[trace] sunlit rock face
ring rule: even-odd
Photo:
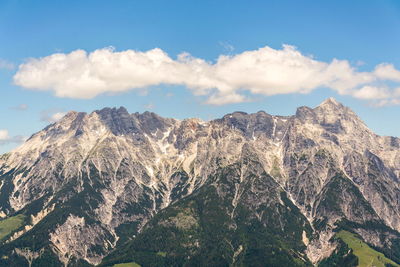
[[[204,199],[200,192],[215,192],[215,196],[220,202],[221,213],[226,214],[227,224],[223,226],[231,231],[240,228],[243,208],[247,211],[246,220],[258,221],[261,228],[277,223],[270,217],[281,218],[278,232],[289,228],[288,218],[298,218],[292,239],[302,245],[293,247],[297,258],[305,264],[315,264],[332,253],[337,245],[331,238],[339,224],[348,221],[362,238],[376,247],[390,248],[398,236],[400,229],[399,181],[400,167],[400,140],[394,137],[382,137],[375,134],[348,108],[332,99],[328,99],[315,108],[300,107],[294,116],[273,116],[262,111],[252,114],[236,112],[208,122],[197,119],[179,120],[161,117],[151,112],[129,114],[125,108],[107,108],[89,113],[69,112],[64,118],[30,137],[22,146],[0,157],[0,213],[4,218],[24,214],[24,224],[4,238],[0,253],[22,264],[38,262],[45,256],[56,265],[100,264],[105,256],[133,240],[152,224],[161,211],[172,209],[189,198]],[[184,222],[171,218],[160,221],[161,226],[177,222],[177,227],[196,226],[207,213],[189,215],[181,212],[179,216]],[[246,250],[245,244],[234,245],[229,239],[233,249],[229,264],[236,265]],[[191,244],[193,255],[202,249],[200,239]],[[32,227],[27,231],[20,232],[25,226]],[[26,255],[35,255],[25,262]],[[193,211],[189,206],[184,211]]]

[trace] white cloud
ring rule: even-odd
[[[242,93],[246,91],[248,95],[271,95],[297,93],[309,93],[318,88],[324,87],[329,88],[343,95],[349,95],[362,99],[375,100],[390,99],[394,97],[393,92],[384,82],[400,82],[400,71],[396,70],[392,64],[380,64],[371,72],[360,72],[346,60],[334,59],[330,62],[319,61],[310,56],[304,55],[293,46],[284,45],[282,49],[274,49],[267,46],[257,50],[247,51],[234,55],[222,55],[213,63],[200,58],[196,58],[187,53],[179,54],[177,59],[173,59],[161,49],[157,48],[144,52],[129,50],[118,52],[111,48],[99,49],[89,53],[79,49],[68,54],[58,53],[42,58],[28,60],[25,64],[20,65],[18,71],[14,77],[15,84],[33,90],[53,91],[57,97],[82,98],[92,98],[105,93],[113,94],[135,89],[139,92],[149,87],[162,84],[177,85],[183,85],[190,89],[194,95],[207,97],[206,103],[215,105],[219,105],[249,101]]]
[[[390,98],[391,95],[390,94],[387,88],[383,88],[371,86],[365,86],[360,89],[356,91],[352,94],[353,96],[360,99],[377,100]]]
[[[206,102],[206,104],[216,105],[220,105],[236,103],[248,102],[251,101],[251,100],[242,95],[234,93],[230,94],[226,94],[222,95],[216,94],[211,95]]]
[[[2,145],[10,143],[21,143],[25,141],[26,139],[25,137],[19,136],[10,136],[8,130],[2,129],[0,129],[0,145]]]
[[[50,120],[51,122],[55,122],[59,120],[65,116],[66,114],[66,112],[59,112],[55,113],[50,116]]]
[[[379,78],[383,80],[389,80],[393,81],[400,82],[400,71],[395,69],[395,68],[392,64],[384,63],[383,64],[379,64],[375,69],[374,74]]]
[[[389,106],[400,105],[400,99],[396,98],[392,99],[385,99],[377,101],[372,102],[372,106],[378,107]]]
[[[50,110],[45,110],[41,112],[41,121],[47,122],[50,123],[54,123],[58,121],[64,117],[67,113],[68,112],[63,112],[56,109],[48,109]]]
[[[3,141],[5,141],[9,139],[9,137],[10,139],[9,134],[7,130],[0,130],[0,142]]]

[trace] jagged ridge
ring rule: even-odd
[[[400,258],[398,243],[400,225],[399,204],[400,143],[398,138],[377,136],[349,109],[333,99],[328,99],[316,108],[300,107],[294,116],[273,116],[261,111],[254,114],[235,112],[216,120],[205,122],[198,119],[179,120],[164,118],[150,112],[129,114],[125,108],[107,108],[89,113],[70,112],[60,121],[35,134],[23,145],[0,159],[0,208],[3,218],[24,214],[25,224],[5,237],[1,250],[3,265],[12,261],[21,264],[46,262],[47,266],[99,264],[105,256],[114,251],[107,259],[111,263],[123,258],[117,251],[137,251],[136,243],[166,224],[180,231],[179,223],[173,210],[191,210],[190,205],[203,205],[205,210],[192,210],[188,220],[198,226],[196,234],[202,235],[190,249],[191,260],[198,259],[205,251],[206,241],[213,237],[197,220],[209,222],[215,208],[224,216],[218,227],[227,227],[232,233],[225,236],[234,249],[218,246],[228,264],[248,264],[251,251],[262,251],[266,256],[278,247],[249,247],[250,243],[227,238],[235,233],[251,237],[252,233],[242,228],[251,223],[260,233],[277,223],[274,219],[279,218],[280,228],[268,233],[263,237],[272,242],[280,231],[292,226],[294,235],[286,238],[288,250],[279,259],[302,265],[314,264],[329,256],[335,249],[336,243],[331,240],[335,229],[346,227],[357,233],[368,243],[384,251],[390,251],[395,260]],[[180,247],[171,246],[165,259],[184,263],[188,252]],[[209,197],[221,204],[211,207],[203,202]],[[294,227],[287,217],[301,220]],[[161,211],[174,214],[163,218]],[[151,258],[149,251],[141,251]],[[222,175],[228,168],[231,173]],[[188,235],[185,228],[181,235]]]

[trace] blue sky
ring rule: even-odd
[[[353,88],[342,89],[335,87],[322,70],[335,59],[348,62],[357,77],[358,73],[367,73],[368,79],[383,78],[374,72],[380,63],[390,64],[394,69],[391,74],[400,68],[400,2],[383,0],[367,1],[207,1],[73,1],[55,1],[1,0],[0,6],[0,88],[2,103],[0,107],[0,153],[8,151],[17,145],[20,136],[28,136],[46,126],[53,117],[70,110],[90,112],[107,106],[114,107],[124,106],[131,112],[150,110],[163,116],[180,118],[197,117],[209,120],[237,110],[249,112],[264,110],[271,114],[291,115],[299,105],[316,106],[326,98],[331,96],[350,107],[378,134],[400,136],[399,118],[400,108],[394,92],[400,80],[393,74],[391,79],[368,84],[368,90],[373,86],[390,90],[389,94],[374,94],[368,98],[358,91],[365,85],[359,84]],[[73,94],[69,92],[75,88],[63,87],[64,81],[71,77],[52,73],[44,80],[31,80],[28,71],[33,68],[40,74],[49,68],[41,59],[59,53],[67,54],[80,49],[89,53],[108,47],[115,47],[105,51],[114,59],[116,53],[129,51],[144,52],[157,48],[175,63],[193,69],[194,62],[182,63],[176,58],[184,52],[190,53],[191,58],[204,60],[201,77],[212,80],[204,91],[196,81],[190,80],[182,74],[172,82],[165,85],[163,76],[154,82],[146,81],[144,88],[122,89],[117,86],[112,90],[87,96],[82,88]],[[302,88],[293,88],[285,84],[288,93],[277,93],[252,77],[256,71],[234,84],[228,82],[220,86],[218,82],[232,76],[207,74],[207,69],[214,69],[221,54],[234,58],[238,55],[247,55],[245,51],[253,51],[255,57],[282,51],[284,57],[292,52],[301,60],[313,60],[322,66],[311,70],[323,79],[320,85],[307,80]],[[20,82],[16,82],[14,76],[19,72],[18,67],[24,63],[33,67],[20,72],[23,77]],[[232,61],[235,68],[248,58]],[[289,51],[284,50],[283,44],[297,47]],[[68,68],[81,67],[64,62]],[[234,99],[224,104],[219,99]],[[42,84],[49,88],[45,91],[39,88]],[[53,76],[60,81],[47,81]],[[242,84],[255,87],[250,90]],[[114,77],[106,82],[115,82]],[[219,100],[209,101],[215,96]],[[136,80],[128,80],[131,85]]]

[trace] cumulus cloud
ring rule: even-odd
[[[384,87],[385,88],[380,87],[376,87],[367,85],[368,86],[363,86],[362,88],[358,90],[353,93],[353,96],[360,99],[375,100],[386,99],[391,97],[391,95],[388,89]]]
[[[7,130],[0,130],[0,141],[8,140],[10,138],[9,135],[9,134]]]
[[[334,59],[330,62],[324,62],[303,54],[295,46],[285,45],[280,49],[274,49],[268,46],[255,50],[247,51],[234,55],[222,55],[214,62],[210,62],[203,59],[194,57],[187,53],[181,53],[175,60],[162,50],[158,48],[143,52],[139,51],[129,50],[118,52],[111,48],[98,49],[90,53],[82,50],[77,50],[67,54],[59,53],[50,55],[46,57],[29,60],[20,66],[14,77],[15,84],[33,90],[52,91],[57,97],[82,98],[92,98],[105,93],[119,93],[135,89],[139,91],[149,87],[162,84],[169,85],[182,85],[190,89],[194,95],[206,97],[206,104],[219,105],[249,101],[249,96],[258,95],[270,96],[279,94],[302,93],[309,93],[318,88],[329,88],[343,95],[350,95],[357,98],[370,100],[392,100],[396,98],[394,90],[384,83],[400,82],[400,71],[396,70],[394,66],[386,63],[378,65],[373,71],[367,72],[359,71],[346,60]]]
[[[206,104],[217,105],[222,105],[235,103],[250,102],[251,100],[244,96],[236,93],[231,93],[233,94],[214,94],[210,96],[206,102]]]
[[[10,136],[8,130],[2,129],[0,129],[0,145],[2,145],[10,143],[21,143],[25,141],[26,139],[25,137],[21,136]]]
[[[374,74],[379,78],[385,80],[389,80],[393,81],[400,82],[400,71],[395,69],[395,68],[392,64],[384,63],[383,64],[379,64],[375,69]]]

